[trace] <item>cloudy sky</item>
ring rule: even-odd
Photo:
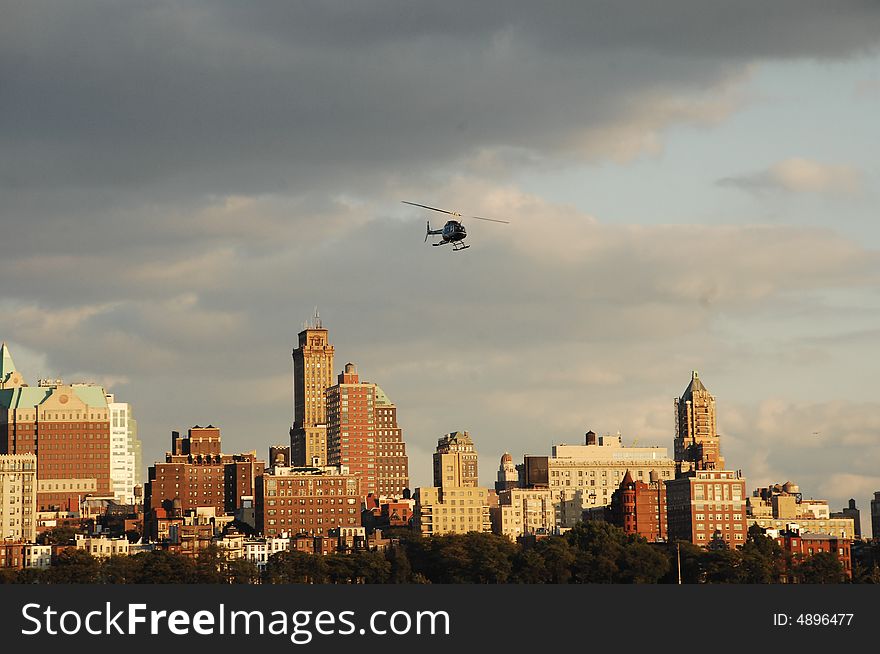
[[[335,2],[55,2],[4,0],[0,27],[0,333],[31,384],[41,375],[102,382],[135,407],[147,462],[163,456],[171,430],[209,422],[222,427],[225,451],[259,450],[286,440],[292,416],[291,347],[316,305],[337,349],[336,368],[352,360],[398,404],[416,486],[430,481],[430,452],[442,433],[470,429],[480,450],[482,483],[491,484],[501,453],[547,453],[554,442],[580,442],[584,431],[622,432],[626,444],[673,446],[673,404],[695,368],[716,398],[723,451],[731,467],[744,469],[750,487],[793,479],[808,496],[828,498],[837,509],[854,496],[866,515],[872,491],[880,489],[880,402],[876,373],[880,347],[880,164],[880,7],[872,2],[704,2]],[[510,225],[468,222],[470,250],[457,253],[423,244],[425,214],[400,199],[510,220]]]

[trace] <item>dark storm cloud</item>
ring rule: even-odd
[[[741,352],[710,329],[720,311],[748,315],[790,293],[877,284],[877,254],[826,232],[786,228],[776,231],[679,227],[619,229],[466,175],[582,159],[602,161],[635,157],[671,124],[716,122],[738,106],[733,88],[753,62],[776,58],[844,58],[877,46],[880,17],[875,3],[776,2],[506,3],[306,2],[28,2],[4,2],[0,35],[0,336],[43,356],[53,374],[129,379],[114,390],[134,405],[149,462],[164,452],[168,429],[220,422],[228,450],[250,449],[285,440],[290,418],[290,349],[303,321],[319,303],[337,348],[337,366],[353,359],[399,403],[409,445],[426,453],[444,430],[474,428],[483,453],[547,450],[551,442],[573,437],[588,419],[599,429],[621,428],[669,443],[671,401],[654,397],[675,373],[702,362],[721,370]],[[455,197],[477,214],[522,216],[508,227],[470,228],[478,257],[456,256],[422,244],[423,215],[408,211],[409,223],[394,221],[388,198]],[[414,479],[424,482],[428,468],[414,463]],[[43,370],[25,370],[32,383]]]
[[[112,188],[146,186],[175,195],[303,190],[314,186],[355,188],[369,183],[372,174],[446,164],[482,147],[515,146],[541,151],[567,148],[572,132],[639,119],[661,96],[709,91],[739,71],[742,63],[760,57],[844,57],[876,44],[880,18],[873,3],[738,3],[707,8],[704,3],[455,3],[201,3],[25,2],[7,3],[0,40],[0,88],[2,92],[0,182],[6,189],[60,187]]]

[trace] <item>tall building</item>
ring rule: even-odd
[[[300,466],[327,465],[327,440],[325,390],[333,384],[334,347],[329,344],[327,329],[323,328],[319,315],[316,310],[313,322],[298,334],[298,346],[292,352],[294,367],[294,422],[290,432],[291,456],[294,464]]]
[[[491,531],[489,500],[489,489],[479,487],[477,480],[477,454],[473,442],[467,432],[454,432],[439,439],[433,462],[435,486],[416,489],[414,496],[415,504],[413,524],[415,529],[426,536],[448,533],[487,532]]]
[[[745,542],[748,529],[746,517],[745,480],[736,471],[710,470],[699,470],[666,482],[666,495],[669,539],[689,541],[704,547],[720,537],[731,547],[742,546]]]
[[[628,469],[620,485],[613,495],[607,513],[609,522],[620,527],[628,534],[636,534],[643,537],[650,542],[659,542],[666,541],[668,537],[666,495],[666,487],[657,471],[652,471],[648,481],[635,481]]]
[[[439,439],[437,447],[433,457],[433,482],[435,487],[478,487],[478,455],[471,437],[468,431],[450,433]]]
[[[874,498],[870,503],[872,526],[872,537],[874,541],[880,542],[880,491],[874,491]]]
[[[60,380],[40,380],[36,388],[26,385],[23,376],[16,370],[7,346],[4,342],[0,348],[0,454],[37,454],[37,511],[67,510],[78,511],[80,499],[88,495],[111,496],[110,463],[110,422],[109,409],[104,388],[90,384],[65,384]]]
[[[397,423],[397,409],[380,387],[373,383],[360,381],[356,366],[348,362],[337,378],[337,383],[326,390],[327,422],[327,455],[330,466],[346,466],[352,474],[361,477],[361,492],[399,497],[408,486],[408,462],[401,430]]]
[[[16,455],[0,455],[0,541],[25,542],[34,542],[36,537],[37,489],[37,462],[35,454],[18,454]]]
[[[716,428],[716,418],[715,399],[704,386],[699,378],[697,371],[693,371],[691,381],[681,397],[675,400],[675,428],[674,455],[676,463],[676,475],[682,475],[694,470],[724,470],[724,460],[720,453],[719,437]]]
[[[140,465],[140,442],[137,435],[137,424],[132,415],[131,407],[128,403],[116,402],[113,394],[106,395],[110,412],[110,434],[111,442],[110,459],[112,492],[116,500],[121,503],[132,504],[136,502],[134,495],[134,487],[141,484]]]
[[[331,466],[288,467],[277,466],[258,480],[257,494],[257,529],[269,538],[285,534],[306,534],[316,536],[328,536],[330,530],[342,527],[361,526],[361,514],[362,491],[359,478],[348,471],[345,467]]]
[[[218,516],[241,508],[242,498],[253,498],[258,478],[263,474],[265,463],[257,460],[255,451],[231,455],[221,453],[221,442],[220,429],[210,425],[206,427],[195,426],[182,438],[177,430],[172,432],[172,452],[166,452],[165,461],[155,463],[149,470],[149,480],[146,485],[144,507],[146,513],[174,505],[176,509],[184,512],[204,507],[212,507]]]
[[[596,437],[593,431],[586,433],[585,445],[558,444],[553,446],[551,457],[527,455],[524,462],[525,486],[534,488],[547,487],[552,491],[557,514],[557,527],[572,527],[582,520],[584,511],[609,505],[613,493],[619,486],[628,469],[636,481],[648,481],[653,471],[664,481],[674,477],[675,464],[664,447],[625,447],[619,434]]]

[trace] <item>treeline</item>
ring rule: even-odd
[[[686,543],[663,545],[652,544],[605,523],[583,523],[561,536],[544,538],[525,548],[497,535],[478,533],[423,538],[404,529],[392,534],[400,543],[384,552],[368,551],[322,556],[298,552],[283,552],[271,556],[263,572],[245,559],[226,560],[222,550],[214,546],[201,551],[195,558],[160,550],[98,560],[84,550],[66,549],[54,558],[51,568],[0,571],[0,581],[8,583],[102,583],[106,584],[199,583],[283,584],[292,583],[348,584],[461,583],[465,584],[506,583],[677,583],[680,575],[682,583],[841,583],[849,580],[835,554],[817,554],[802,561],[787,554],[776,542],[755,529],[741,550],[727,549],[722,541],[705,550]],[[867,563],[854,566],[854,583],[880,583],[880,571],[875,550]]]

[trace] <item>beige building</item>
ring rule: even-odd
[[[498,505],[490,509],[492,531],[497,534],[506,536],[515,541],[519,536],[541,533],[551,533],[555,530],[556,513],[550,489],[546,488],[529,489],[519,488],[512,488],[498,492]]]
[[[855,539],[855,523],[853,518],[838,517],[833,519],[827,500],[803,498],[798,485],[789,481],[782,484],[777,484],[764,488],[756,489],[747,501],[747,522],[749,527],[756,524],[762,528],[783,531],[793,529],[799,531],[851,539]]]
[[[448,534],[461,534],[473,531],[491,532],[488,499],[489,489],[477,487],[453,487],[445,488],[429,487],[427,488],[417,488],[415,494],[415,506],[414,527],[425,536]]]
[[[552,456],[543,458],[546,462],[546,486],[551,491],[556,512],[556,525],[560,527],[572,527],[582,519],[584,510],[609,505],[613,494],[629,469],[634,480],[648,482],[654,470],[661,481],[674,478],[675,462],[668,457],[667,447],[625,447],[619,434],[598,437],[592,432],[588,432],[585,445],[560,444],[552,447]],[[544,469],[544,460],[537,464],[526,460],[527,486],[542,486],[542,480],[531,478],[530,469]],[[526,457],[532,459],[540,457]]]
[[[34,542],[36,537],[37,511],[37,482],[36,473],[37,467],[36,454],[19,454],[17,455],[0,455],[0,540],[8,540],[24,542]]]
[[[292,466],[327,466],[327,424],[325,390],[333,384],[334,347],[328,343],[328,329],[324,329],[317,311],[313,321],[298,334],[298,347],[292,351],[294,366],[294,422],[290,432]]]
[[[415,529],[427,536],[450,533],[491,532],[489,488],[479,488],[477,473],[477,453],[472,440],[467,432],[453,432],[439,439],[436,451],[433,456],[434,487],[417,488],[414,495],[415,503],[413,523]]]
[[[476,487],[478,483],[478,455],[472,439],[468,431],[450,433],[439,439],[437,447],[433,457],[433,481],[435,487],[449,486]]]

